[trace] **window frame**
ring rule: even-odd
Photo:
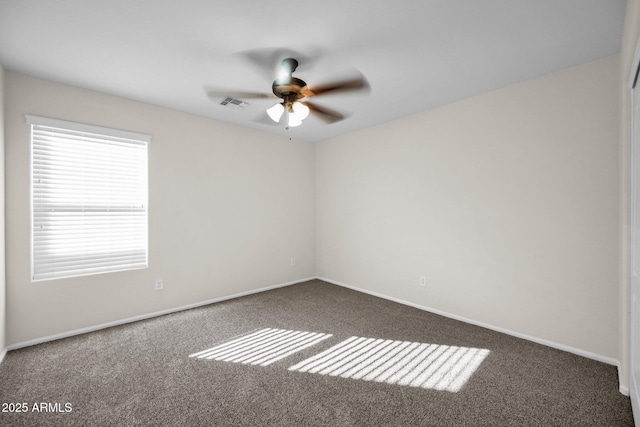
[[[149,144],[151,140],[151,134],[129,131],[50,118],[32,115],[25,115],[26,121],[30,128],[30,175],[29,179],[30,191],[30,264],[31,282],[38,282],[51,280],[117,272],[148,268],[149,264],[149,187],[148,170]],[[127,263],[114,264],[98,271],[83,271],[73,272],[69,270],[59,274],[53,272],[36,274],[35,239],[34,182],[34,131],[36,129],[48,128],[55,132],[56,129],[60,130],[61,134],[75,132],[87,138],[96,137],[106,142],[112,142],[116,140],[130,140],[137,145],[144,145],[144,159],[141,164],[144,170],[140,172],[144,179],[144,198],[143,202],[144,208],[144,262],[139,262],[135,265],[126,265]],[[78,261],[78,266],[86,265],[88,260]],[[108,260],[109,256],[104,256],[103,260]],[[108,212],[107,208],[102,212]]]

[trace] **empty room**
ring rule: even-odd
[[[158,0],[0,0],[0,426],[55,426],[633,426],[640,407],[640,217],[640,0],[282,1]]]

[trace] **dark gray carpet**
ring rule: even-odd
[[[0,367],[0,403],[27,403],[27,413],[0,413],[0,425],[124,426],[129,425],[177,426],[239,425],[332,426],[633,426],[630,400],[618,392],[616,367],[318,281],[313,281],[170,315],[9,352]],[[448,360],[468,358],[454,370],[468,369],[470,356],[454,356],[450,349],[483,349],[490,350],[466,383],[456,392],[428,388],[428,381],[404,385],[384,383],[385,374],[374,377],[375,367],[393,378],[382,354],[394,346],[400,349],[399,341],[430,344],[431,359],[400,362],[408,369],[412,362],[419,371],[395,374],[396,380],[418,375],[433,380],[429,371],[449,353]],[[266,328],[326,333],[333,336],[266,365],[199,358],[188,356],[237,340]],[[293,366],[313,357],[320,364],[318,355],[352,337],[375,338],[385,340],[386,350],[379,350],[368,366],[364,352],[347,364],[349,351],[335,352],[344,369],[324,367],[335,375],[288,370]],[[369,371],[372,381],[336,376],[350,367],[356,377]],[[456,377],[457,373],[445,372],[442,381]],[[239,347],[260,346],[246,339]],[[50,412],[36,412],[43,401]]]

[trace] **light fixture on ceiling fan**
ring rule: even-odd
[[[266,110],[268,115],[274,122],[279,123],[284,113],[287,112],[287,123],[289,127],[295,127],[300,125],[304,119],[308,117],[310,110],[306,105],[297,101],[292,103],[286,103],[284,102],[276,104],[272,107]]]

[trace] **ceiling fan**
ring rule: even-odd
[[[293,76],[294,72],[299,64],[295,58],[284,58],[281,63],[280,70],[272,85],[272,93],[234,92],[207,91],[210,98],[233,96],[248,99],[259,99],[280,98],[282,101],[267,109],[266,112],[273,122],[278,123],[285,117],[287,127],[295,127],[300,125],[305,118],[311,113],[327,123],[334,123],[347,118],[341,113],[309,101],[308,99],[316,96],[346,92],[369,92],[369,85],[366,79],[361,75],[352,78],[316,86],[308,86],[305,81]]]

